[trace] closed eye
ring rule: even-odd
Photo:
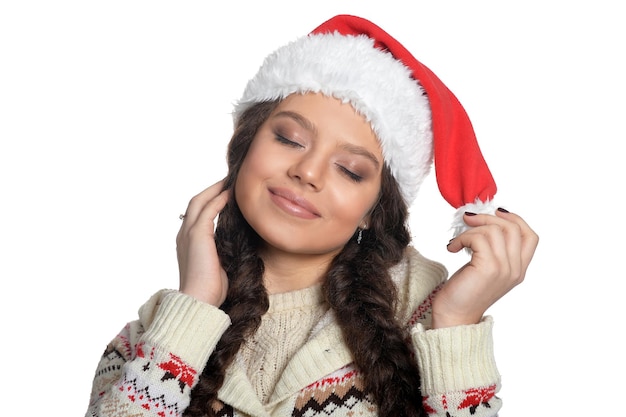
[[[276,134],[275,139],[280,143],[290,147],[299,148],[303,146],[298,143],[286,138],[283,136]]]
[[[363,177],[349,170],[343,166],[339,165],[337,165],[341,172],[345,175],[351,180],[358,183],[362,181]]]

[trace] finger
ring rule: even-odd
[[[202,210],[207,203],[213,199],[222,191],[225,180],[221,180],[208,187],[193,197],[192,198],[189,203],[186,211],[184,215],[184,220],[191,221],[193,222],[198,215]]]
[[[470,237],[477,233],[481,233],[481,227],[492,225],[500,227],[505,227],[507,221],[490,214],[477,214],[468,212],[463,215],[463,220],[470,228],[450,241],[448,244],[448,250],[455,253],[464,248],[470,249],[473,251],[478,249],[478,247],[472,248],[471,246],[472,242]]]
[[[217,217],[227,204],[232,190],[223,190],[216,196],[210,200],[204,205],[194,221],[189,223],[190,226],[197,225],[204,229],[210,225],[214,225]],[[208,231],[212,234],[213,228]]]
[[[512,213],[505,209],[500,208],[496,211],[495,216],[489,215],[485,215],[465,216],[464,219],[468,225],[476,227],[485,224],[497,224],[502,227],[507,236],[507,246],[511,262],[513,278],[520,282],[525,276],[527,269],[534,254],[538,241],[538,236],[519,215]]]
[[[457,237],[450,245],[448,249],[452,252],[457,252],[464,248],[470,249],[472,256],[470,263],[473,266],[479,268],[487,275],[491,277],[510,274],[511,268],[510,254],[508,248],[507,237],[500,226],[495,224],[491,224],[470,229]]]
[[[491,237],[487,240],[491,243],[489,248],[493,253],[494,258],[509,278],[516,283],[519,283],[524,277],[528,262],[522,254],[522,227],[525,223],[520,224],[520,218],[516,215],[516,222],[506,217],[507,211],[499,208],[497,216],[485,214],[480,215],[466,214],[464,221],[473,228],[466,230],[467,236],[461,239],[456,239],[450,242],[449,249],[452,252],[457,252],[463,247],[467,247],[473,252],[477,250],[482,250],[484,256],[488,256],[487,248],[479,249],[476,241],[468,240],[473,234],[482,232],[489,233]]]
[[[524,275],[533,257],[539,241],[539,238],[535,231],[528,225],[526,221],[516,214],[500,208],[495,214],[499,217],[515,223],[519,227],[520,239],[520,251],[522,270]]]
[[[197,215],[191,215],[185,218],[185,220],[180,228],[176,240],[179,245],[184,237],[191,237],[195,232],[199,233],[200,239],[204,236],[213,236],[215,227],[215,220],[218,215],[226,205],[229,199],[231,193],[230,190],[223,190],[216,196],[205,204]]]
[[[515,218],[517,222],[520,226],[521,234],[521,251],[522,261],[524,269],[524,275],[532,259],[539,243],[539,237],[531,227],[520,217],[511,213],[511,215]]]
[[[192,198],[189,203],[185,215],[181,216],[183,220],[176,237],[177,246],[181,244],[181,240],[184,235],[187,235],[192,225],[196,224],[200,213],[213,200],[223,194],[225,194],[215,202],[218,206],[217,211],[214,211],[213,218],[217,216],[217,214],[224,206],[228,200],[228,193],[221,189],[225,180],[221,180],[207,188]],[[211,235],[213,231],[211,228]]]

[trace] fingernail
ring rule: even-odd
[[[468,216],[475,216],[476,214],[477,213],[467,211],[466,210],[464,214]]]
[[[498,207],[497,210],[503,213],[509,213],[509,211],[504,208],[500,207]]]

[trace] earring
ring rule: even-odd
[[[359,227],[357,238],[357,243],[359,246],[362,240],[362,235],[363,229],[360,229]]]

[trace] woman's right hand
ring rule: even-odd
[[[226,297],[228,286],[227,276],[219,261],[214,238],[215,220],[220,211],[225,207],[230,194],[230,190],[223,190],[224,181],[222,180],[206,189],[191,199],[176,239],[179,270],[180,276],[179,291],[202,301],[218,307],[223,303]]]

